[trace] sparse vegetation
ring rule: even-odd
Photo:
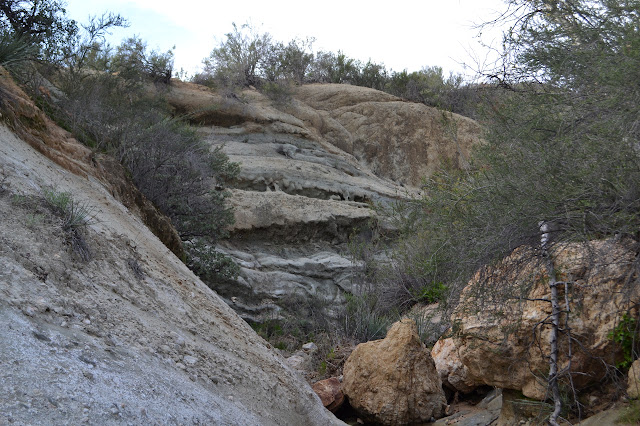
[[[636,425],[640,423],[640,400],[631,400],[629,404],[623,411],[619,418],[616,420],[616,424],[627,425]]]
[[[501,259],[517,247],[525,245],[539,247],[543,238],[543,252],[557,243],[619,236],[638,241],[640,201],[640,157],[638,153],[637,104],[638,42],[637,20],[628,18],[640,9],[638,1],[612,2],[534,2],[511,0],[514,12],[511,31],[505,35],[505,61],[489,78],[496,83],[495,94],[483,117],[486,143],[477,146],[467,171],[441,171],[423,184],[424,196],[390,213],[399,222],[400,238],[392,244],[389,265],[401,265],[396,275],[368,274],[373,279],[370,286],[379,303],[385,301],[385,279],[396,292],[389,297],[400,306],[409,305],[419,298],[434,299],[434,294],[451,306],[455,305],[462,288],[476,271]],[[563,399],[558,386],[558,376],[572,374],[566,371],[556,374],[550,369],[549,377],[554,403],[550,423],[555,424],[570,404],[579,412],[580,408],[571,397]],[[478,285],[477,300],[517,300],[522,294],[506,294],[506,289]],[[638,333],[634,325],[633,330],[618,328],[612,334],[626,349],[627,363],[637,356],[628,345]],[[561,339],[571,339],[569,328],[553,321]],[[637,264],[630,269],[628,286],[638,286]],[[569,314],[562,303],[554,305],[556,319]],[[553,263],[539,250],[532,250],[530,255],[539,257],[542,264]],[[628,327],[631,322],[622,320],[620,327]],[[548,357],[557,356],[557,346]],[[551,268],[549,276],[557,276]]]
[[[349,57],[343,52],[313,52],[313,38],[291,40],[287,44],[275,41],[270,34],[260,32],[250,24],[239,25],[233,24],[233,29],[205,60],[203,72],[193,77],[193,81],[222,90],[229,95],[240,89],[251,86],[255,87],[279,103],[289,101],[292,86],[307,83],[327,83],[348,84],[373,88],[416,102],[471,116],[477,115],[480,102],[480,88],[464,82],[461,75],[444,75],[442,68],[436,66],[426,67],[419,71],[410,73],[406,71],[396,72],[370,60],[365,63]]]
[[[91,253],[88,245],[83,235],[87,226],[94,222],[94,215],[93,208],[86,203],[80,202],[74,199],[71,193],[58,191],[54,188],[45,188],[43,191],[43,198],[53,213],[61,219],[60,226],[69,239],[73,252],[77,254],[82,260],[87,261],[91,258]]]

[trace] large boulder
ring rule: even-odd
[[[443,416],[446,408],[446,400],[441,382],[429,352],[420,341],[415,320],[405,319],[394,324],[388,332],[385,339],[364,343],[357,346],[344,365],[343,391],[354,409],[363,417],[371,421],[388,425],[398,425],[421,424]]]
[[[452,317],[455,335],[453,340],[465,371],[463,382],[467,385],[488,385],[521,391],[526,397],[541,400],[547,396],[544,378],[549,369],[548,356],[550,352],[550,326],[546,323],[551,313],[550,292],[545,264],[534,249],[521,247],[496,266],[479,271],[462,293],[460,303]],[[552,252],[557,280],[567,284],[570,311],[567,325],[565,313],[561,317],[562,328],[570,328],[572,340],[570,360],[568,339],[562,333],[560,337],[559,369],[565,369],[570,361],[573,374],[573,386],[579,390],[599,382],[607,373],[606,365],[614,365],[623,359],[620,347],[609,337],[625,312],[636,318],[638,313],[633,307],[640,297],[640,289],[634,279],[637,257],[637,245],[633,239],[614,239],[558,245]],[[565,309],[565,287],[561,284],[559,291],[561,308]]]

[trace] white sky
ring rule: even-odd
[[[224,38],[225,34],[231,31],[233,22],[239,25],[250,22],[261,32],[270,32],[274,40],[286,42],[294,38],[315,37],[313,49],[336,52],[340,49],[348,56],[365,62],[369,59],[377,63],[385,63],[386,69],[416,71],[426,66],[439,65],[445,70],[472,75],[478,64],[487,61],[488,49],[482,48],[478,42],[478,30],[472,26],[491,20],[507,8],[503,0],[399,0],[382,2],[375,0],[327,0],[306,3],[299,0],[189,0],[181,2],[173,0],[67,0],[67,11],[70,17],[82,23],[87,22],[89,15],[99,15],[107,11],[119,13],[130,21],[130,28],[114,31],[110,43],[116,45],[123,39],[135,34],[147,41],[149,48],[164,51],[175,47],[175,71],[183,68],[191,74],[200,68],[203,60]],[[501,37],[498,29],[482,34],[482,41],[495,47],[500,45]],[[465,69],[462,63],[472,66]]]

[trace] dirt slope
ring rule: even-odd
[[[160,240],[89,172],[92,163],[85,163],[73,173],[50,160],[0,123],[0,366],[0,423],[37,424],[229,424],[254,425],[339,423],[323,406],[307,384],[285,365],[282,358],[171,253]],[[42,201],[43,190],[53,187],[59,192],[70,192],[75,200],[89,208],[94,216],[82,234],[92,256],[86,263],[70,248],[69,235],[60,226],[60,220]]]

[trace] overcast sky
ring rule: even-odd
[[[426,66],[439,65],[447,72],[471,74],[479,62],[485,62],[488,51],[479,44],[477,24],[490,20],[506,9],[503,0],[400,0],[393,1],[329,0],[310,2],[286,0],[227,0],[223,1],[209,0],[67,0],[67,11],[70,17],[82,23],[87,21],[88,15],[99,15],[107,11],[119,13],[129,20],[131,27],[115,31],[110,39],[111,44],[118,44],[123,38],[136,34],[147,42],[150,48],[165,51],[175,46],[175,70],[183,68],[191,73],[199,69],[204,58],[224,39],[224,35],[232,30],[232,23],[241,24],[250,22],[262,32],[269,32],[275,40],[286,42],[294,38],[315,37],[314,50],[343,51],[348,57],[385,64],[388,69],[416,71]],[[481,38],[484,43],[500,46],[500,34],[498,30],[484,32]],[[466,71],[463,64],[472,65]]]

